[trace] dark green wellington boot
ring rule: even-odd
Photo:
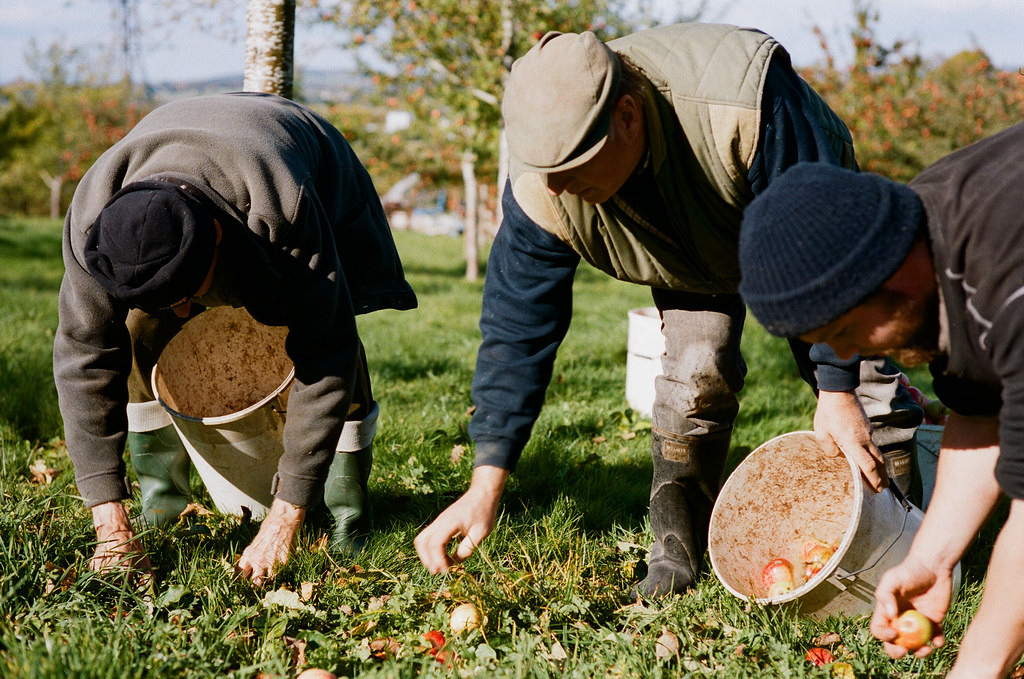
[[[367,485],[373,461],[372,444],[355,452],[336,452],[328,473],[324,491],[324,502],[333,519],[334,524],[331,545],[334,549],[350,551],[357,554],[363,547],[368,537],[371,512],[368,498]]]
[[[189,482],[190,464],[188,454],[175,429],[171,424],[162,428],[147,432],[128,432],[128,447],[132,464],[139,481],[142,499],[142,517],[148,526],[161,526],[175,522],[190,500]]]
[[[655,429],[652,433],[652,457],[654,470],[650,503],[650,523],[655,539],[649,554],[646,577],[634,586],[629,596],[650,599],[683,592],[691,587],[699,574],[707,544],[709,522],[715,499],[720,488],[730,441],[729,436],[703,437],[671,437]]]

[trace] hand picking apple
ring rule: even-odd
[[[915,609],[907,609],[892,623],[898,634],[893,643],[905,648],[911,653],[926,645],[932,639],[933,626],[931,620]]]

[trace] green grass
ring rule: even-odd
[[[498,677],[829,676],[806,662],[803,653],[827,632],[840,635],[827,646],[863,676],[942,676],[950,668],[960,636],[978,599],[992,531],[987,532],[965,561],[965,587],[945,627],[951,643],[927,660],[890,661],[868,632],[866,618],[813,621],[783,609],[750,605],[732,596],[707,572],[693,593],[650,607],[630,606],[625,594],[650,538],[645,512],[651,472],[647,421],[629,410],[624,399],[627,309],[650,305],[649,292],[583,268],[578,274],[574,322],[559,357],[545,410],[504,498],[502,515],[493,535],[464,567],[446,576],[431,576],[420,566],[411,542],[418,531],[467,487],[473,448],[466,433],[482,283],[466,283],[458,240],[396,232],[409,278],[420,296],[420,309],[410,312],[385,311],[359,319],[381,412],[371,486],[376,532],[368,547],[355,561],[316,549],[317,532],[304,530],[294,556],[269,589],[258,591],[232,577],[230,566],[258,529],[254,523],[214,514],[142,535],[157,572],[152,592],[137,593],[117,576],[98,576],[86,570],[94,536],[88,512],[80,504],[62,442],[50,364],[60,272],[60,224],[50,221],[0,220],[0,677],[291,677],[308,665],[351,677],[478,676]],[[786,431],[811,428],[813,397],[797,375],[785,343],[770,337],[751,319],[743,343],[750,370],[733,441],[732,464],[765,440]],[[456,668],[445,667],[423,652],[422,632],[447,629],[447,614],[460,601],[476,601],[488,618],[483,628],[452,640]],[[680,658],[658,661],[654,643],[664,628],[680,637]],[[58,473],[51,484],[34,482],[29,469],[38,459]],[[304,602],[279,591],[298,592],[312,582],[312,595]],[[384,639],[398,652],[375,658]],[[195,476],[197,499],[212,506]]]

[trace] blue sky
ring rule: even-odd
[[[999,67],[1016,70],[1024,66],[1024,0],[876,0],[874,6],[879,13],[878,38],[885,44],[899,38],[913,41],[923,56],[949,55],[977,45],[985,49]],[[187,20],[170,27],[158,25],[157,18],[171,4],[160,0],[139,0],[142,33],[139,41],[144,75],[148,81],[186,80],[241,73],[244,56],[244,0],[217,0],[230,21],[215,32],[202,30]],[[0,18],[0,83],[30,74],[23,57],[32,38],[41,49],[56,41],[65,46],[109,45],[117,40],[117,27],[112,16],[113,0],[4,0]],[[823,29],[841,58],[849,58],[848,31],[853,22],[853,0],[709,0],[706,18],[760,28],[776,37],[790,52],[798,65],[817,61],[822,55],[810,27],[816,24]],[[296,39],[296,63],[300,67],[331,68],[352,63],[345,49],[325,47],[329,36],[300,27]],[[212,15],[192,10],[189,16],[204,16],[211,25],[218,23]],[[676,6],[680,0],[662,0]],[[682,3],[683,8],[696,2],[692,0]]]

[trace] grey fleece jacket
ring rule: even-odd
[[[54,346],[54,372],[69,454],[74,464],[78,488],[88,507],[128,497],[123,456],[127,425],[127,379],[132,363],[130,339],[124,322],[129,309],[109,296],[85,269],[83,252],[87,233],[108,199],[126,184],[145,179],[174,181],[206,196],[225,229],[215,271],[220,294],[264,324],[288,327],[286,349],[295,366],[275,497],[304,507],[317,502],[349,408],[359,346],[354,315],[384,308],[408,309],[416,306],[372,181],[341,134],[322,117],[296,103],[268,94],[238,93],[179,100],[156,109],[102,156],[82,179],[65,219],[63,246],[65,272],[60,291],[58,328]]]

